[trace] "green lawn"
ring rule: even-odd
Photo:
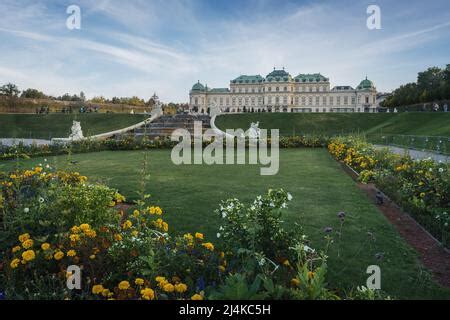
[[[421,267],[415,252],[403,240],[374,205],[324,149],[282,149],[280,153],[280,170],[276,176],[259,176],[259,165],[172,165],[169,150],[101,152],[48,158],[49,163],[60,169],[67,168],[78,171],[96,181],[100,181],[117,188],[130,199],[136,198],[136,192],[139,188],[144,153],[148,158],[150,176],[146,190],[152,195],[153,202],[163,208],[171,228],[177,232],[204,232],[208,238],[216,242],[215,235],[221,220],[213,213],[222,199],[233,197],[248,201],[270,188],[283,187],[293,195],[293,200],[285,214],[286,226],[292,227],[294,222],[300,223],[312,240],[311,246],[319,249],[324,247],[323,229],[328,226],[338,229],[339,223],[336,213],[343,210],[347,215],[340,242],[335,243],[330,253],[329,266],[330,287],[347,287],[365,284],[367,265],[379,264],[382,272],[382,289],[399,298],[450,298],[450,291],[439,288],[431,281],[428,272]],[[0,162],[0,170],[8,170],[19,164],[14,162]],[[41,163],[44,159],[32,159],[20,164],[27,167]],[[385,258],[381,261],[377,261],[374,254],[383,252]],[[373,233],[374,238],[369,237],[368,232]],[[74,159],[78,163],[70,164]]]
[[[216,125],[223,130],[229,128],[240,128],[245,129],[249,128],[251,122],[260,121],[260,128],[273,129],[279,129],[281,135],[289,136],[303,134],[315,134],[334,135],[348,133],[371,133],[421,135],[431,135],[450,136],[450,112],[446,113],[430,113],[411,112],[407,113],[377,113],[373,114],[367,113],[259,113],[231,114],[219,116],[216,121]]]
[[[0,114],[0,138],[23,138],[46,139],[57,137],[69,137],[73,119],[74,120],[80,121],[83,132],[85,136],[89,136],[127,127],[142,121],[147,117],[143,115],[117,114],[52,114],[46,115],[24,114]]]

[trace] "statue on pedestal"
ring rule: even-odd
[[[79,140],[84,138],[82,131],[80,122],[74,120],[71,129],[71,134],[69,135],[69,139],[72,140]]]

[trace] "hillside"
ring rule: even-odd
[[[80,121],[83,132],[85,136],[89,136],[127,127],[144,120],[147,117],[143,115],[117,114],[93,114],[52,114],[44,115],[22,114],[0,114],[0,138],[23,138],[48,139],[56,137],[68,137],[72,124],[72,120]]]
[[[422,135],[445,136],[450,136],[450,113],[429,113],[412,112],[408,113],[377,113],[373,114],[365,113],[260,113],[232,114],[222,115],[216,118],[216,126],[223,130],[229,128],[240,128],[245,129],[249,128],[251,122],[260,121],[260,128],[273,129],[280,129],[280,134],[285,136],[303,134],[318,134],[331,135],[353,133],[365,133],[376,134],[378,133],[389,134]]]

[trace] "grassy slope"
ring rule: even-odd
[[[102,133],[126,127],[137,123],[145,119],[145,115],[115,114],[73,114],[69,115],[63,114],[35,115],[29,114],[0,114],[0,138],[26,138],[47,139],[55,137],[68,137],[72,124],[73,120],[81,121],[81,126],[85,136]]]
[[[147,152],[150,170],[150,179],[147,186],[147,192],[151,193],[154,203],[160,205],[167,214],[166,218],[175,232],[200,231],[215,242],[215,235],[221,220],[213,213],[221,200],[231,197],[236,197],[244,201],[249,201],[269,188],[282,187],[291,192],[294,198],[285,214],[285,221],[290,227],[294,221],[301,223],[305,232],[312,239],[311,246],[318,248],[324,247],[323,232],[324,227],[331,226],[336,230],[340,223],[335,214],[343,209],[347,214],[341,240],[334,245],[330,255],[330,285],[347,287],[365,284],[367,265],[379,264],[382,271],[382,288],[398,298],[407,298],[450,297],[449,292],[437,288],[430,279],[428,273],[420,267],[415,253],[403,240],[377,209],[325,150],[321,149],[290,149],[280,151],[280,172],[274,176],[259,176],[259,166],[253,165],[228,166],[184,165],[176,166],[171,163],[169,150],[155,150]],[[135,198],[139,185],[144,152],[138,151],[120,152],[118,151],[74,155],[70,158],[66,156],[48,158],[50,163],[59,168],[71,168],[91,177],[91,180],[101,181],[117,188],[129,198]],[[13,162],[2,162],[0,166],[0,170],[8,170],[17,164]],[[22,164],[28,167],[40,163],[43,159],[31,159]],[[377,261],[374,256],[379,252],[384,252],[385,258],[381,261]],[[367,232],[374,233],[376,240],[371,240]],[[69,160],[77,160],[76,165],[69,165]],[[339,247],[340,256],[336,255]]]
[[[245,129],[249,128],[251,122],[260,121],[260,128],[275,129],[280,129],[280,135],[288,135],[307,133],[323,134],[360,133],[410,134],[413,135],[435,135],[450,136],[450,113],[409,113],[389,113],[367,114],[343,113],[256,113],[225,115],[218,117],[215,124],[221,129],[234,128],[241,128]]]

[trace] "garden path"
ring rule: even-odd
[[[376,145],[374,146],[378,149],[384,148],[388,148],[391,152],[402,155],[406,152],[408,152],[410,156],[414,159],[421,159],[430,158],[436,161],[439,161],[449,163],[450,161],[450,156],[436,153],[427,151],[422,151],[411,149],[397,147],[391,146],[380,145]]]

